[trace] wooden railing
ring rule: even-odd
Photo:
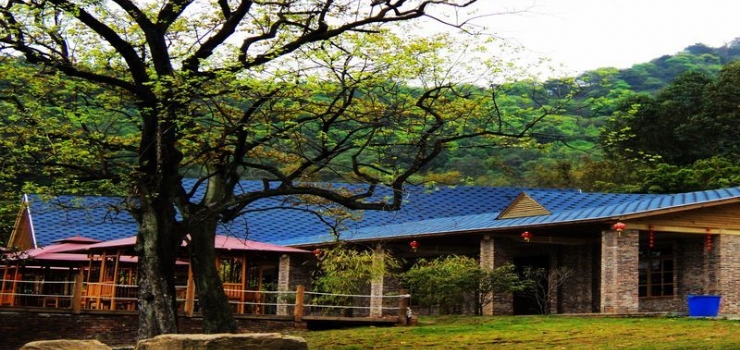
[[[403,289],[399,294],[387,295],[363,295],[311,292],[307,291],[300,285],[297,290],[295,310],[294,314],[296,321],[300,321],[304,316],[337,318],[358,317],[368,318],[399,317],[404,317],[410,311],[408,308],[410,295]]]
[[[82,294],[82,308],[89,309],[122,310],[135,310],[138,298],[138,286],[132,285],[115,284],[112,282],[104,282],[100,283],[85,283]]]
[[[75,313],[80,313],[83,309],[100,310],[137,310],[138,287],[131,285],[116,285],[111,282],[95,283],[83,282],[80,274],[75,281],[64,281],[54,282],[13,280],[15,288],[5,288],[0,291],[1,306],[33,307],[46,308],[70,309]],[[298,286],[296,291],[260,291],[242,290],[240,284],[232,283],[224,283],[224,291],[229,301],[235,308],[236,314],[252,314],[256,315],[271,314],[288,316],[291,307],[296,321],[300,322],[305,316],[320,317],[367,317],[367,310],[372,308],[369,303],[361,300],[374,297],[367,295],[352,295],[309,292],[302,286]],[[381,317],[398,316],[401,323],[406,319],[409,296],[402,291],[399,295],[391,295],[381,296]],[[47,294],[41,293],[50,285],[67,285],[61,293]],[[177,302],[188,305],[183,298],[188,292],[180,287]],[[180,310],[192,315],[192,308],[189,312],[186,307]],[[360,312],[345,312],[348,310],[363,310]],[[198,304],[196,298],[192,303]]]
[[[235,306],[235,312],[239,314],[247,313],[254,314],[261,314],[263,311],[263,305],[265,301],[260,291],[248,290],[243,290],[241,283],[223,283],[223,289],[230,303]]]
[[[53,281],[21,280],[20,278],[12,280],[0,280],[0,285],[4,286],[0,290],[0,306],[20,306],[43,307],[50,307],[55,308],[70,307],[72,301],[75,281]]]

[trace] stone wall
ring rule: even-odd
[[[560,300],[556,312],[561,313],[588,313],[593,312],[592,308],[593,302],[593,271],[594,247],[590,245],[576,245],[574,246],[562,246],[559,255],[559,266],[567,268],[573,271],[573,275],[563,284],[559,292]]]
[[[644,297],[640,298],[639,312],[646,313],[663,313],[683,315],[687,312],[687,306],[686,297],[677,296],[671,297]]]
[[[684,297],[689,294],[698,294],[707,293],[709,289],[715,289],[710,285],[714,285],[715,275],[712,271],[705,271],[705,268],[710,268],[714,263],[714,257],[706,255],[703,236],[696,236],[676,241],[674,245],[677,288],[678,288],[677,295]]]
[[[92,312],[75,315],[70,313],[53,310],[41,312],[29,310],[19,310],[5,309],[0,311],[0,337],[3,349],[17,349],[26,343],[37,340],[70,339],[95,339],[111,346],[133,345],[136,341],[138,322],[138,314],[134,312]],[[240,332],[275,332],[296,327],[293,317],[283,318],[272,316],[250,317],[237,317]],[[178,321],[181,333],[201,333],[201,319],[197,317],[180,317]]]
[[[720,314],[740,314],[740,287],[737,286],[740,284],[740,236],[732,235],[722,235],[720,236],[715,236],[714,249],[716,249],[719,258],[718,285],[718,293],[722,298],[720,306]]]
[[[495,239],[493,245],[493,261],[494,267],[498,267],[513,263],[513,257],[517,248],[513,241],[502,239]],[[498,293],[493,297],[492,306],[494,315],[512,315],[514,312],[514,299],[512,293]]]

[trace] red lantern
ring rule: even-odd
[[[526,231],[522,233],[521,236],[525,242],[530,242],[532,235],[530,232]]]
[[[313,250],[313,254],[318,258],[320,256],[321,252],[321,250],[317,248]]]
[[[419,247],[419,243],[416,241],[414,240],[410,242],[409,245],[412,249],[415,253],[418,247]]]
[[[710,252],[712,249],[712,238],[709,227],[706,230],[706,237],[705,248],[707,252]]]
[[[648,245],[650,249],[654,248],[654,243],[655,243],[654,239],[655,239],[654,235],[654,231],[651,224],[650,224],[649,229]]]
[[[618,222],[613,225],[613,229],[617,231],[618,234],[621,234],[626,228],[626,224],[625,224],[621,222]]]

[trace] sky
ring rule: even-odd
[[[555,63],[564,65],[566,71],[576,73],[603,67],[627,68],[637,63],[642,63],[667,54],[674,54],[695,43],[702,43],[712,47],[721,46],[740,36],[740,1],[736,0],[480,0],[476,6],[480,13],[499,13],[514,10],[523,12],[482,17],[476,20],[478,24],[485,25],[495,36],[524,46],[527,58],[548,57]]]

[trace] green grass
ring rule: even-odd
[[[729,320],[678,318],[601,318],[546,316],[502,316],[494,317],[450,316],[446,317],[422,317],[417,326],[405,327],[364,327],[341,330],[306,331],[295,334],[306,338],[310,349],[484,349],[740,349],[740,321]]]

